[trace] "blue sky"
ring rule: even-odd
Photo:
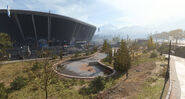
[[[6,8],[7,5],[9,5],[11,9],[16,9],[33,10],[46,12],[51,11],[51,13],[59,14],[68,16],[87,22],[93,24],[97,26],[101,26],[107,24],[112,24],[118,27],[129,26],[135,26],[133,25],[144,26],[149,25],[156,26],[165,25],[169,27],[176,28],[185,26],[185,1],[183,0],[0,0],[0,9]]]

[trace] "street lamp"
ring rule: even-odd
[[[164,85],[161,96],[160,95],[160,99],[162,99],[162,95],[163,96],[166,85],[166,84],[168,80],[170,75],[169,74],[170,65],[170,61],[171,49],[171,40],[174,38],[171,36],[169,36],[169,47],[168,60],[168,65],[166,73],[165,81]]]
[[[171,49],[171,40],[174,38],[171,36],[169,36],[169,47],[168,60],[168,64],[166,77],[168,79],[170,75],[169,74],[170,65],[170,61]]]

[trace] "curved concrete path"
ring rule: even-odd
[[[171,88],[171,92],[170,99],[185,99],[185,59],[183,58],[178,57],[174,56],[171,56],[170,65],[170,77],[171,75],[170,80],[172,85],[171,86],[172,90]]]

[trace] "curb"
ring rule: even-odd
[[[86,77],[74,76],[63,74],[57,71],[57,67],[58,65],[68,61],[74,61],[74,60],[74,59],[69,59],[67,60],[61,61],[57,63],[54,64],[52,68],[53,68],[54,72],[55,72],[59,75],[66,78],[82,79],[88,79],[86,80],[90,79],[89,80],[97,78],[95,77]],[[116,72],[113,68],[104,64],[100,62],[100,59],[98,62],[99,65],[112,71],[112,73],[111,74],[106,76],[101,76],[107,78],[113,76]],[[89,58],[94,56],[98,53],[94,53],[96,54],[93,54],[87,57],[82,57],[84,58],[80,57],[82,58],[76,58],[75,60],[81,60],[82,59]]]

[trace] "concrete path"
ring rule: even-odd
[[[178,57],[174,56],[171,56],[170,66],[171,70],[170,73],[172,85],[172,91],[171,95],[172,93],[171,99],[185,99],[185,59],[183,58]]]

